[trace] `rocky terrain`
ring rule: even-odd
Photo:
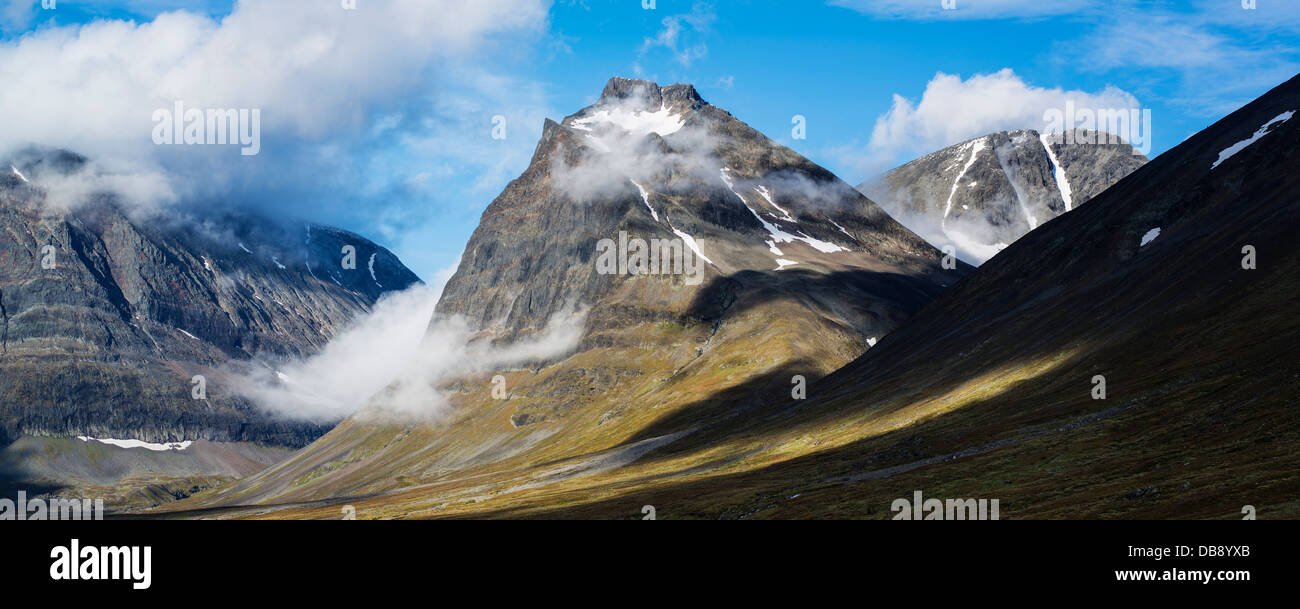
[[[907,163],[859,186],[891,215],[938,247],[953,246],[962,259],[978,265],[1033,229],[1086,202],[1148,161],[1126,143],[1115,141],[1109,134],[1080,130],[1068,135],[1061,133],[1043,134],[1030,129],[994,133],[963,142]]]
[[[317,225],[283,226],[246,212],[139,215],[126,210],[112,194],[95,194],[67,209],[47,203],[47,185],[92,171],[87,160],[70,152],[29,150],[15,156],[0,174],[0,398],[0,424],[12,440],[22,436],[125,438],[154,442],[197,440],[254,442],[289,447],[303,446],[328,429],[325,425],[273,419],[233,393],[229,384],[232,371],[314,353],[351,319],[369,309],[381,295],[419,281],[393,254],[356,234]],[[356,269],[341,268],[343,246],[356,247]],[[206,399],[194,399],[196,374],[205,378]]]

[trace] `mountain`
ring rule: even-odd
[[[434,325],[463,320],[478,340],[505,350],[538,343],[566,320],[579,320],[574,338],[558,353],[444,382],[453,407],[436,422],[396,424],[363,413],[346,421],[285,463],[196,501],[172,507],[306,501],[391,491],[405,487],[452,484],[452,496],[486,484],[500,490],[602,472],[658,446],[683,442],[704,429],[729,425],[766,403],[790,396],[794,386],[821,377],[857,357],[970,270],[964,263],[944,264],[944,256],[837,177],[702,99],[693,87],[617,78],[610,80],[596,103],[558,122],[547,120],[529,167],[488,206],[438,304]],[[636,239],[667,239],[700,265],[698,272],[602,273],[602,245]],[[501,375],[507,395],[492,399],[495,375]],[[455,480],[475,481],[463,489]]]
[[[52,202],[50,192],[88,179],[93,169],[85,158],[69,152],[30,149],[14,155],[0,181],[0,307],[0,423],[9,438],[82,436],[161,443],[200,440],[299,447],[321,435],[328,426],[271,418],[232,390],[236,370],[316,353],[348,321],[365,312],[386,292],[403,289],[419,280],[392,253],[351,232],[315,225],[282,226],[252,214],[235,212],[186,217],[129,212],[114,195],[91,193],[86,200],[71,208]],[[356,269],[342,269],[342,249],[347,244],[356,248]],[[206,399],[194,398],[194,376],[204,376]]]
[[[705,259],[705,294],[716,299],[772,282],[772,278],[890,270],[922,278],[920,282],[903,282],[901,291],[858,286],[877,297],[914,301],[908,283],[926,291],[957,276],[941,273],[936,262],[942,257],[833,175],[702,100],[693,87],[614,78],[606,86],[598,103],[556,123],[549,120],[529,167],[486,210],[437,308],[440,316],[468,315],[476,326],[497,335],[517,339],[521,331],[533,330],[570,304],[603,306],[610,293],[647,283],[593,273],[592,265],[598,238],[617,238],[620,230],[632,236],[681,238]],[[611,327],[638,320],[616,319],[620,314],[675,321],[682,311],[642,303],[645,294],[629,294],[619,303],[640,310],[592,311]],[[831,313],[843,325],[858,331],[863,339],[879,335],[891,327],[884,313],[850,306]]]
[[[1124,518],[1141,519],[1241,519],[1249,505],[1261,520],[1300,516],[1300,358],[1297,265],[1300,259],[1300,134],[1300,75],[1169,150],[1079,207],[1023,237],[947,291],[858,359],[810,386],[809,398],[750,419],[708,449],[709,469],[693,472],[689,455],[657,453],[607,479],[523,498],[506,507],[462,508],[460,512],[496,516],[631,518],[633,506],[654,505],[660,518],[893,518],[892,502],[921,490],[926,498],[998,498],[1002,519]],[[1098,397],[1099,375],[1105,379],[1104,400]]]
[[[894,217],[938,247],[953,246],[964,261],[980,264],[1037,226],[1084,203],[1146,163],[1147,159],[1127,144],[1108,134],[1084,130],[1062,133],[1043,134],[1032,130],[1002,131],[969,140],[902,165],[858,187]]]
[[[1300,261],[1300,177],[1292,170],[1300,161],[1300,81],[1298,76],[1166,152],[1075,209],[1021,238],[949,289],[854,361],[810,383],[807,399],[754,405],[721,424],[709,425],[709,405],[728,396],[726,392],[704,399],[675,420],[600,452],[538,464],[507,457],[522,448],[504,433],[498,443],[451,455],[445,452],[469,436],[468,428],[451,428],[431,444],[443,468],[419,473],[429,457],[408,446],[392,453],[393,436],[350,420],[287,463],[295,475],[364,472],[367,458],[410,473],[405,485],[360,484],[339,479],[329,489],[355,507],[358,517],[641,518],[892,518],[896,498],[998,498],[1002,518],[1240,518],[1249,505],[1264,519],[1300,516],[1300,413],[1293,407],[1300,394],[1300,320],[1294,315],[1300,292],[1293,270]],[[338,518],[336,503],[278,505],[279,517]],[[656,393],[634,394],[629,409],[653,410]],[[269,508],[251,507],[194,515],[258,516]],[[225,496],[226,505],[255,502],[259,491],[245,486],[246,496]],[[502,420],[513,399],[479,417]],[[331,437],[339,444],[328,459],[316,454]],[[424,441],[432,436],[413,427],[404,431]],[[348,496],[364,488],[379,491],[374,497]]]

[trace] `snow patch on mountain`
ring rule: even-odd
[[[1141,239],[1139,247],[1143,247],[1158,237],[1161,231],[1162,230],[1158,227],[1151,229],[1145,233]]]
[[[634,135],[645,135],[652,133],[664,136],[677,132],[685,125],[685,119],[674,113],[664,103],[658,111],[633,111],[617,106],[596,111],[584,117],[572,120],[571,127],[585,131],[593,131],[593,125],[601,123],[614,125]]]
[[[373,280],[377,286],[382,288],[383,286],[377,279],[374,267],[374,264],[378,253],[373,253],[370,257],[368,262],[368,266],[369,272]]]
[[[1212,165],[1212,170],[1230,158],[1256,142],[1270,132],[1274,126],[1284,123],[1294,116],[1295,111],[1289,111],[1281,114],[1268,122],[1253,134],[1251,138],[1239,142],[1220,152],[1218,159]]]
[[[14,175],[18,177],[21,181],[25,183],[29,183],[29,181],[15,166],[11,165],[11,170]]]
[[[1053,167],[1053,175],[1067,212],[1072,210],[1072,190],[1064,169],[1052,148],[1049,140],[1050,134],[1042,134],[1040,138],[1049,160]]]
[[[77,436],[77,439],[87,443],[93,441],[124,448],[143,448],[149,450],[159,452],[174,451],[182,451],[190,447],[193,442],[189,441],[166,443],[152,443],[131,439],[103,439],[84,436]]]
[[[761,185],[755,188],[755,191],[761,196],[773,207],[780,211],[784,217],[780,219],[790,222],[795,222],[795,219],[790,215],[788,211],[776,204],[767,187]]]
[[[969,148],[971,153],[965,165],[954,180],[951,190],[945,205],[944,218],[948,217],[951,210],[953,197],[954,197],[962,179],[966,173],[975,163],[978,153],[988,147],[984,138],[973,141],[966,146],[962,148],[962,152]]]
[[[714,264],[702,251],[693,236],[686,233],[673,227],[672,228],[671,221],[669,224],[671,229],[698,257],[711,264]]]
[[[751,213],[769,233],[775,243],[783,243],[801,241],[824,253],[832,253],[850,250],[837,245],[811,237],[801,231],[798,236],[787,232],[776,225],[764,219],[735,188],[734,181],[729,174],[731,169],[725,167],[719,172],[724,183],[742,202]]]
[[[651,205],[648,198],[648,191],[640,184],[635,181],[629,180],[636,186],[645,204],[655,221],[660,221],[656,211]]]
[[[853,239],[853,235],[849,233],[846,229],[833,220],[829,219],[830,223],[832,224],[843,233]]]

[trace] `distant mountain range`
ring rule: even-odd
[[[1111,134],[1080,130],[1071,133],[1043,134],[1033,130],[1002,131],[972,139],[919,158],[860,185],[859,189],[879,203],[889,214],[939,248],[951,245],[962,259],[978,265],[1034,228],[1086,202],[1147,162],[1146,158]]]

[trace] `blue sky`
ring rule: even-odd
[[[1131,1],[1127,0],[957,0],[956,10],[943,10],[939,0],[735,1],[656,0],[650,10],[639,0],[485,0],[473,3],[358,0],[356,11],[344,11],[336,0],[174,2],[169,0],[59,1],[55,10],[39,10],[39,2],[10,2],[0,13],[0,81],[25,83],[19,93],[0,93],[0,111],[27,126],[0,143],[73,146],[120,169],[151,176],[138,195],[182,205],[189,201],[235,201],[352,229],[390,247],[422,277],[435,282],[455,263],[485,206],[527,165],[545,117],[558,119],[594,101],[605,81],[615,75],[694,84],[707,100],[854,183],[932,150],[1000,128],[1040,128],[1042,111],[1065,101],[1151,110],[1152,157],[1300,71],[1300,2],[1259,0],[1251,11],[1238,0]],[[135,124],[171,98],[263,108],[263,152],[251,161],[229,151],[174,151],[148,146],[148,126]],[[806,117],[807,139],[792,139],[791,119]],[[491,139],[494,116],[506,117],[507,138]]]

